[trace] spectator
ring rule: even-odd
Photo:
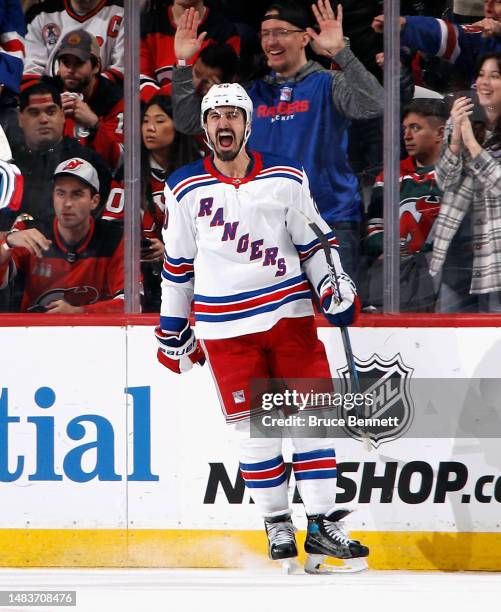
[[[194,63],[192,71],[193,78],[193,82],[196,93],[202,96],[206,94],[212,85],[221,82],[233,82],[239,70],[239,59],[237,54],[231,46],[225,43],[214,43],[202,49],[197,59]]]
[[[351,278],[356,277],[359,255],[362,208],[358,182],[347,160],[348,128],[351,118],[365,119],[381,115],[383,91],[375,77],[367,71],[348,48],[343,37],[341,6],[336,18],[327,2],[320,0],[313,7],[321,33],[309,28],[310,16],[293,3],[273,3],[262,20],[261,31],[262,47],[272,72],[270,76],[254,82],[248,90],[254,105],[254,111],[250,146],[256,149],[298,158],[311,178],[310,189],[324,219],[333,227],[340,242],[340,255],[343,266]],[[194,91],[190,67],[180,67],[175,70],[173,77],[174,120],[181,131],[194,134],[199,131],[195,110],[198,103]],[[176,35],[176,54],[179,60],[187,60],[199,46],[201,37],[197,36],[198,18],[191,8],[184,16]],[[324,70],[318,63],[306,59],[305,49],[311,40],[317,54],[327,56],[341,68],[335,71]]]
[[[64,35],[73,30],[80,28],[84,29],[99,41],[102,74],[112,81],[121,83],[123,78],[124,29],[123,24],[123,0],[53,0],[46,0],[31,7],[26,14],[27,31],[26,42],[26,60],[23,78],[23,88],[35,83],[44,75],[55,76],[57,72],[57,57],[59,42]]]
[[[484,19],[469,26],[457,25],[447,21],[431,17],[413,16],[400,17],[401,31],[401,45],[416,51],[420,51],[434,55],[460,67],[467,76],[470,84],[475,76],[475,68],[479,57],[484,54],[501,51],[501,2],[497,0],[484,0]],[[384,15],[378,15],[373,22],[373,27],[376,32],[382,32],[384,25]]]
[[[428,255],[431,250],[434,222],[439,212],[442,195],[435,178],[435,164],[439,157],[444,135],[444,128],[447,117],[444,101],[435,99],[415,99],[404,109],[403,122],[404,143],[408,156],[400,162],[400,195],[399,199],[400,219],[401,262],[400,267],[400,311],[434,311],[435,293],[428,269]],[[383,205],[384,173],[377,177],[373,190],[368,213],[368,233],[366,241],[366,253],[374,259],[368,271],[368,286],[366,304],[378,308],[382,307],[383,237]]]
[[[76,138],[81,144],[91,147],[105,160],[113,171],[117,170],[122,162],[124,135],[123,131],[124,111],[124,102],[121,88],[102,76],[100,72],[101,65],[99,46],[95,37],[81,29],[70,32],[63,37],[56,57],[59,61],[59,74],[64,90],[61,97],[65,116],[65,135]]]
[[[162,239],[162,228],[164,223],[165,209],[164,190],[166,178],[176,169],[200,158],[200,153],[192,138],[177,132],[172,117],[172,108],[170,98],[162,95],[156,95],[145,105],[142,123],[142,143],[141,160],[142,164],[141,183],[142,247],[141,254],[144,291],[143,312],[159,312],[160,304],[160,286],[164,247]],[[123,185],[116,181],[102,218],[111,221],[123,221],[124,195]]]
[[[97,170],[99,176],[101,200],[105,201],[108,195],[111,181],[111,175],[105,163],[94,150],[81,146],[78,141],[63,135],[65,121],[59,91],[51,84],[42,82],[21,92],[19,121],[24,137],[23,145],[13,146],[13,160],[20,169],[24,178],[24,193],[20,211],[31,214],[39,223],[44,224],[52,219],[53,213],[50,179],[56,167],[62,161],[71,157],[82,157],[91,163]],[[14,216],[9,219],[0,219],[0,230],[9,229]]]
[[[223,13],[234,25],[240,38],[240,51],[239,55],[241,64],[241,73],[242,81],[245,82],[251,79],[251,75],[256,75],[256,60],[259,60],[260,52],[260,47],[258,34],[262,16],[270,4],[270,0],[252,0],[252,2],[236,2],[233,0],[211,0],[211,7]],[[308,2],[308,10],[311,3],[312,2]]]
[[[469,24],[482,19],[484,0],[453,0],[452,4],[453,18],[453,22],[460,24]]]
[[[478,74],[475,82],[480,106],[484,112],[484,121],[469,121],[473,116],[474,106],[468,97],[461,96],[453,103],[450,119],[446,127],[445,141],[440,158],[436,166],[437,183],[444,193],[440,213],[436,222],[430,271],[435,275],[443,272],[439,295],[438,309],[442,312],[501,312],[501,250],[499,238],[501,230],[501,53],[485,55],[480,61]],[[446,258],[453,239],[468,222],[467,217],[470,212],[472,238],[469,244],[461,244],[455,253],[472,252],[472,265],[469,270],[463,269],[462,259]],[[455,267],[461,272],[459,279],[454,277]]]
[[[26,30],[22,9],[19,0],[0,0],[0,125],[7,133],[10,140],[11,132],[17,124],[17,100],[16,95],[19,91],[24,62],[24,37]]]
[[[99,179],[96,169],[88,162],[80,158],[73,158],[60,163],[54,172],[53,197],[55,216],[54,223],[43,231],[36,229],[13,231],[7,234],[0,249],[0,281],[4,286],[10,277],[19,273],[24,277],[24,292],[21,309],[24,312],[75,313],[94,312],[115,312],[123,310],[123,294],[124,280],[122,232],[120,226],[93,219],[92,213],[99,205]]]
[[[215,11],[204,4],[204,0],[173,0],[172,4],[167,7],[165,2],[158,2],[153,5],[144,17],[142,28],[140,58],[141,97],[145,102],[161,88],[171,82],[172,71],[176,61],[174,50],[174,37],[183,14],[186,9],[192,7],[199,17],[199,45],[195,53],[190,56],[189,63],[195,63],[200,49],[215,42],[226,43],[233,47],[236,53],[240,53],[240,40],[234,25],[226,19],[224,15]],[[170,93],[165,90],[159,93]]]
[[[196,94],[200,96],[200,100],[208,91],[213,84],[224,82],[234,82],[239,70],[239,57],[231,46],[225,43],[213,43],[203,48],[197,58],[193,65],[192,72],[193,83]],[[169,82],[158,90],[149,89],[142,95],[143,101],[148,102],[150,98],[145,94],[171,96],[172,92],[172,82]]]

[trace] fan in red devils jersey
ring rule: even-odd
[[[95,167],[81,158],[73,158],[58,165],[54,174],[53,201],[55,216],[52,226],[43,233],[37,229],[14,230],[7,234],[0,246],[0,288],[6,285],[9,279],[19,273],[24,278],[24,292],[20,310],[30,312],[73,313],[96,312],[115,312],[123,310],[123,291],[124,281],[122,232],[120,226],[93,219],[92,212],[99,204],[99,180]]]
[[[71,31],[63,37],[57,56],[59,63],[59,76],[64,90],[61,94],[62,105],[65,116],[65,135],[75,138],[83,145],[91,147],[105,159],[113,171],[121,166],[124,137],[123,128],[124,106],[122,89],[101,74],[101,64],[99,44],[94,36],[82,29]]]

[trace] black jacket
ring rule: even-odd
[[[88,161],[95,167],[99,177],[100,184],[101,206],[105,204],[111,186],[111,174],[107,166],[100,156],[94,150],[83,146],[76,140],[65,136],[57,145],[52,148],[42,151],[31,151],[24,143],[13,148],[13,161],[19,168],[24,178],[24,190],[21,208],[18,212],[0,216],[0,230],[9,229],[15,217],[23,211],[33,216],[38,225],[45,226],[54,216],[52,200],[52,176],[58,164],[67,159],[74,157],[80,157]]]

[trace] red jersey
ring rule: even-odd
[[[0,278],[4,278],[4,286],[9,275],[22,274],[24,281],[24,292],[21,307],[23,312],[39,307],[41,309],[56,300],[62,299],[74,306],[82,306],[85,312],[123,312],[124,276],[124,251],[121,227],[91,218],[91,225],[88,235],[77,245],[67,246],[59,233],[56,218],[50,231],[45,234],[52,242],[49,250],[39,259],[24,248],[13,248],[11,261],[0,267]]]
[[[112,170],[118,169],[122,162],[124,142],[124,102],[121,89],[100,75],[97,85],[91,97],[87,102],[92,111],[100,118],[97,130],[90,130],[79,124],[71,117],[65,118],[64,135],[77,139],[81,145],[94,149],[106,162]]]
[[[164,220],[165,210],[165,200],[164,196],[165,180],[165,172],[157,166],[150,167],[150,183],[151,199],[146,210],[141,209],[141,219],[142,237],[149,238],[156,238],[162,240],[162,228]],[[119,181],[113,181],[109,196],[101,218],[107,221],[116,221],[123,222],[124,216],[124,208],[125,200],[123,183]]]
[[[159,93],[159,88],[171,82],[173,66],[177,63],[174,51],[174,38],[177,28],[172,13],[172,6],[158,5],[145,15],[142,29],[140,53],[140,76],[141,98],[145,101],[149,100],[155,93]],[[207,35],[199,52],[192,57],[189,63],[193,64],[203,48],[215,42],[226,43],[233,47],[238,55],[240,51],[240,39],[234,25],[221,14],[206,7],[205,14],[199,25],[197,34],[206,31]]]
[[[424,167],[417,167],[413,157],[409,156],[400,162],[400,240],[405,240],[407,249],[411,253],[431,250],[433,238],[433,227],[435,220],[439,213],[442,197],[442,193],[437,184],[434,166]],[[369,252],[373,255],[378,255],[382,252],[383,228],[383,206],[384,174],[380,173],[376,178],[372,192],[371,200],[368,211],[368,221],[366,245]]]

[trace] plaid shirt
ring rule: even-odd
[[[501,289],[501,151],[482,150],[474,159],[464,150],[458,157],[450,151],[448,144],[451,127],[448,123],[444,140],[444,146],[439,160],[435,167],[437,184],[444,192],[440,212],[435,224],[432,259],[430,265],[430,272],[433,276],[438,274],[442,269],[449,246],[470,206],[472,207],[473,234],[472,240],[473,256],[472,280],[469,293],[490,293]]]

